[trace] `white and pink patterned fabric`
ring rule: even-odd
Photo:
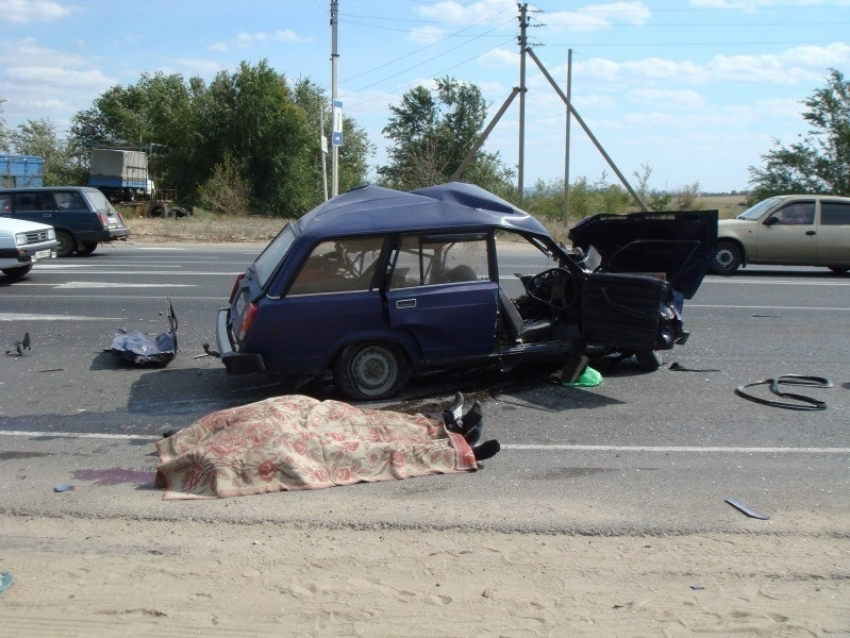
[[[314,489],[365,482],[387,481],[441,473],[453,473],[477,470],[473,451],[461,435],[447,431],[442,421],[419,415],[359,408],[338,401],[320,401],[303,395],[285,395],[247,405],[211,413],[187,428],[156,443],[161,463],[157,469],[157,485],[165,488],[164,499],[199,499],[236,496],[286,490]]]

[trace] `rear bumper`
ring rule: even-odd
[[[216,325],[216,345],[221,358],[229,374],[245,374],[261,372],[265,372],[265,365],[261,355],[257,353],[247,353],[235,351],[231,339],[229,327],[229,308],[220,308],[217,314]]]

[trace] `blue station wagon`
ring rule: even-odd
[[[362,187],[336,197],[284,227],[233,286],[229,305],[218,312],[216,330],[218,351],[229,374],[262,372],[302,380],[332,372],[337,392],[352,400],[387,398],[402,391],[413,373],[424,370],[497,366],[506,370],[521,362],[544,360],[563,363],[571,356],[614,349],[642,355],[643,361],[656,361],[653,351],[670,349],[687,338],[680,316],[681,298],[691,298],[709,266],[716,239],[717,212],[626,216],[587,220],[573,229],[573,244],[592,238],[604,248],[568,251],[557,244],[535,218],[485,190],[468,184],[454,183],[403,192],[376,186]],[[499,276],[502,254],[514,254],[523,247],[531,248],[541,266],[536,274],[518,275],[524,294],[511,299]],[[602,267],[589,270],[588,253],[601,258]]]

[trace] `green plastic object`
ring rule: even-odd
[[[575,382],[562,382],[562,385],[566,387],[593,387],[601,385],[603,381],[603,378],[600,372],[588,366],[587,366],[584,371]]]

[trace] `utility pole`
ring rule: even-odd
[[[524,187],[524,151],[525,129],[525,105],[526,83],[526,50],[527,46],[526,29],[528,25],[527,16],[527,4],[519,4],[520,14],[519,18],[520,24],[520,32],[519,41],[521,54],[520,69],[520,79],[519,128],[518,181],[518,198],[520,205],[522,204]]]
[[[338,59],[339,57],[337,45],[338,0],[331,0],[330,15],[331,17],[330,22],[332,30],[332,52],[331,56],[332,68],[332,100],[335,105],[338,95]],[[338,196],[339,184],[338,168],[339,158],[339,147],[333,144],[332,151],[332,197]]]
[[[569,227],[569,221],[570,159],[570,136],[571,114],[568,106],[566,112],[565,139],[565,155],[564,198],[563,223],[565,227]],[[568,51],[566,96],[569,103],[571,100],[571,83],[572,61],[572,49]]]

